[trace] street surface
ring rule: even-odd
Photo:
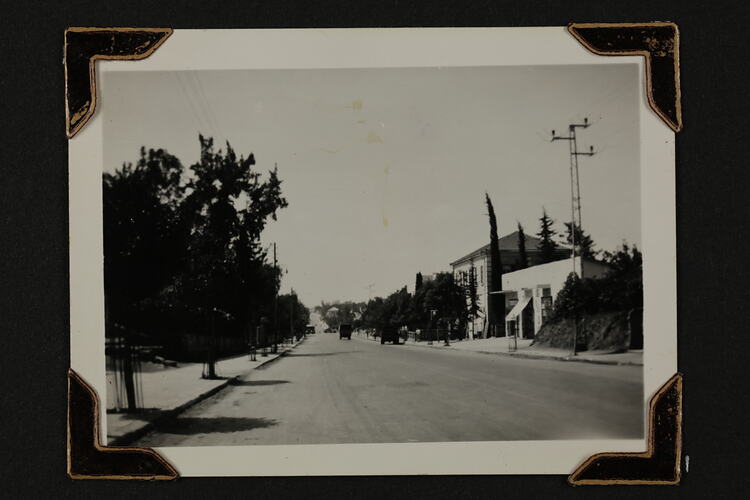
[[[400,345],[383,344],[355,336],[350,340],[339,340],[337,334],[314,334],[286,356],[252,372],[242,380],[184,412],[179,417],[141,438],[135,446],[169,446],[417,442],[619,438],[636,439],[643,437],[642,367],[528,359]]]

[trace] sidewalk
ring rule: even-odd
[[[149,362],[139,377],[142,394],[142,410],[136,413],[115,412],[114,390],[107,390],[107,413],[106,417],[108,445],[123,445],[133,441],[153,428],[156,422],[176,415],[202,400],[218,392],[232,383],[235,379],[279,358],[301,343],[304,338],[292,345],[280,346],[277,354],[269,353],[267,357],[262,357],[259,351],[254,362],[247,354],[218,361],[215,367],[218,379],[210,380],[201,378],[203,367],[203,363],[190,363],[182,364],[178,367],[162,367]],[[107,371],[107,384],[114,384],[113,372]]]
[[[588,351],[580,352],[573,356],[569,350],[537,346],[531,346],[532,339],[517,339],[517,350],[509,351],[509,339],[505,337],[496,338],[451,341],[450,346],[445,346],[443,341],[435,341],[432,345],[428,345],[426,341],[416,342],[410,339],[404,344],[408,346],[448,350],[465,351],[495,355],[503,355],[534,359],[550,359],[564,361],[571,361],[613,365],[626,365],[643,366],[643,351],[630,351],[619,353],[612,353],[605,351]],[[366,339],[360,333],[359,338]]]

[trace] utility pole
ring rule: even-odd
[[[431,309],[430,312],[430,333],[428,342],[428,346],[433,344],[433,337],[435,328],[434,327],[434,318],[435,314],[439,311],[436,309]]]
[[[123,358],[123,375],[126,392],[127,404],[129,412],[135,412],[137,409],[134,378],[133,363],[134,350],[130,338],[130,332],[124,328],[122,329],[123,337],[123,343],[122,348]]]
[[[214,307],[209,311],[210,339],[209,343],[208,370],[206,378],[211,379],[217,379],[215,368],[216,356],[216,332],[215,317],[217,313],[217,309]]]
[[[577,143],[576,128],[589,128],[588,118],[584,118],[584,122],[580,124],[573,123],[568,125],[569,136],[557,136],[552,129],[552,137],[551,141],[562,140],[567,140],[569,144],[570,168],[571,190],[571,234],[572,246],[571,255],[573,262],[573,272],[578,273],[575,266],[576,240],[576,229],[582,230],[581,211],[581,202],[578,159],[579,156],[593,156],[595,153],[591,145],[588,152],[579,152],[577,148]],[[583,279],[583,266],[581,263],[579,276]]]
[[[277,338],[279,334],[278,313],[278,288],[279,284],[277,283],[274,289],[274,353],[278,352],[277,351]],[[276,281],[278,272],[277,259],[277,246],[275,241],[273,244],[273,256],[274,274],[274,278]]]
[[[372,290],[375,284],[373,283],[370,284],[364,287],[368,289],[368,301],[372,299]]]
[[[595,153],[591,145],[588,152],[578,152],[577,145],[576,129],[581,128],[585,129],[589,127],[588,118],[584,118],[583,124],[572,123],[568,125],[569,136],[559,136],[555,134],[555,130],[552,130],[552,136],[551,141],[562,140],[567,140],[569,144],[570,167],[571,189],[571,241],[572,245],[571,254],[571,258],[573,269],[573,273],[583,279],[583,262],[581,257],[580,261],[580,274],[576,268],[576,232],[579,228],[582,233],[581,210],[581,202],[579,176],[578,159],[579,156],[593,156]],[[577,353],[576,348],[578,328],[576,316],[574,321],[572,354],[575,356]]]
[[[293,288],[291,288],[290,291],[290,336],[294,342],[294,311],[296,303],[296,298]]]

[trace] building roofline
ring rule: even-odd
[[[539,264],[522,269],[519,269],[511,272],[503,273],[503,277],[517,273],[522,273],[526,271],[544,266],[559,265],[564,262],[570,265],[570,258],[566,259],[562,259],[550,262],[544,263]],[[582,261],[584,265],[587,264],[597,264],[610,269],[613,267],[605,262],[603,262],[593,259],[586,257],[576,256],[576,261]]]
[[[488,243],[481,247],[449,263],[450,267],[469,261],[482,255],[488,252],[490,244]],[[539,252],[537,245],[540,239],[526,234],[527,250],[534,253]],[[567,245],[555,242],[557,246],[556,251],[561,251],[559,250],[570,252],[571,247]],[[506,240],[515,235],[517,241],[518,230],[500,237],[499,240]],[[501,248],[500,251],[503,252],[514,251],[507,248]],[[534,244],[530,248],[529,244]]]

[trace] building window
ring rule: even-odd
[[[484,285],[484,270],[483,266],[480,266],[480,284],[483,285]]]
[[[513,308],[518,302],[518,296],[517,292],[509,292],[505,294],[505,310],[506,308],[505,314],[507,315]]]
[[[541,296],[541,309],[542,323],[545,323],[551,314],[552,310],[552,298],[550,294]],[[548,290],[550,289],[545,289]]]

